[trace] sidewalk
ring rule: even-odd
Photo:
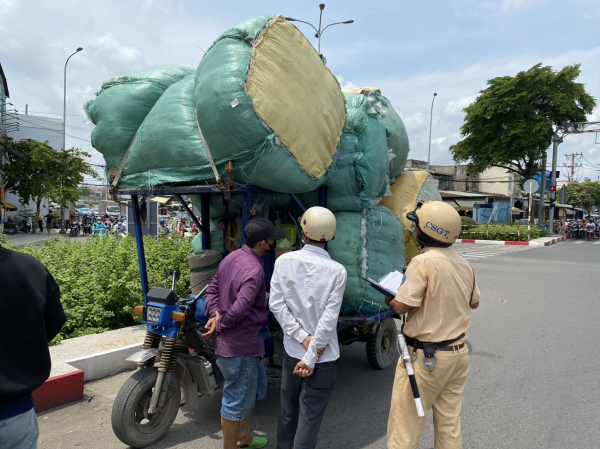
[[[9,241],[18,248],[21,248],[27,245],[41,245],[47,240],[55,238],[69,238],[67,234],[60,234],[58,229],[52,229],[49,235],[45,229],[43,232],[29,233],[18,232],[17,234],[12,235],[4,234],[7,240]],[[39,228],[36,230],[39,231]]]
[[[36,403],[34,408],[39,412],[83,398],[84,382],[101,378],[136,368],[135,363],[124,360],[130,355],[140,350],[145,337],[146,325],[138,325],[97,334],[84,336],[65,340],[58,344],[49,348],[52,362],[50,378],[33,394]]]
[[[531,246],[549,246],[565,240],[567,238],[563,235],[557,235],[551,236],[543,237],[529,241],[512,241],[490,240],[468,239],[457,239],[456,242],[459,243],[482,243],[489,244],[508,245]]]

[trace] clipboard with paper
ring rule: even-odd
[[[393,296],[396,296],[399,288],[404,282],[406,278],[404,274],[396,270],[391,272],[387,274],[377,281],[367,277],[363,277],[364,280],[368,282],[371,286],[384,295],[389,294]]]

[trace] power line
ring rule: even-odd
[[[31,120],[49,118],[47,117],[33,117],[28,115],[24,115],[17,113],[7,113],[8,117],[12,115],[16,120],[22,120],[26,121],[27,123],[34,124],[38,125],[39,124],[43,124],[43,121],[44,120],[40,120],[42,123],[37,123]],[[64,125],[67,127],[87,131],[85,128],[73,126],[71,125]],[[28,119],[30,120],[27,122],[27,118]]]
[[[49,128],[40,128],[38,129],[42,129],[60,134],[62,135],[64,131],[60,130],[56,130]],[[91,142],[90,140],[85,139],[75,136],[67,134],[64,134],[67,136],[76,139],[92,143]],[[26,123],[37,125],[39,125],[39,123],[28,121],[21,116],[18,118]]]

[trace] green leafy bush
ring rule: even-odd
[[[475,220],[473,218],[465,216],[461,216],[461,221],[463,226],[467,225],[471,225],[473,226],[477,224]]]
[[[133,314],[133,308],[143,303],[140,276],[135,239],[131,237],[119,238],[88,239],[84,242],[57,238],[46,242],[41,246],[28,246],[20,250],[35,257],[45,265],[59,284],[61,291],[61,300],[68,320],[56,340],[101,332],[135,324],[140,322],[140,317]],[[158,239],[151,237],[144,238],[144,243],[149,281],[150,286],[170,287],[170,281],[164,281],[164,271],[176,268],[182,273],[176,289],[177,295],[183,295],[189,287],[190,276],[186,257],[192,250],[190,240],[175,237],[171,239]]]
[[[464,227],[460,235],[461,239],[501,240],[508,241],[527,241],[527,226],[522,224],[519,228],[515,225],[493,225],[487,226],[484,224],[473,227]],[[532,240],[538,238],[546,236],[546,231],[543,229],[536,226],[531,227],[530,237]]]

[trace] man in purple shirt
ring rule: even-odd
[[[267,320],[267,310],[263,264],[261,257],[275,248],[276,240],[284,238],[284,230],[277,228],[267,219],[259,218],[249,221],[244,230],[245,244],[242,248],[231,253],[220,263],[218,270],[207,290],[205,313],[210,319],[207,325],[207,338],[216,338],[215,345],[217,364],[225,379],[222,402],[221,417],[224,449],[235,449],[240,447],[263,448],[267,443],[267,438],[251,437],[248,431],[248,424],[255,401],[266,397],[267,378],[261,359],[264,354],[264,344],[259,332]]]

